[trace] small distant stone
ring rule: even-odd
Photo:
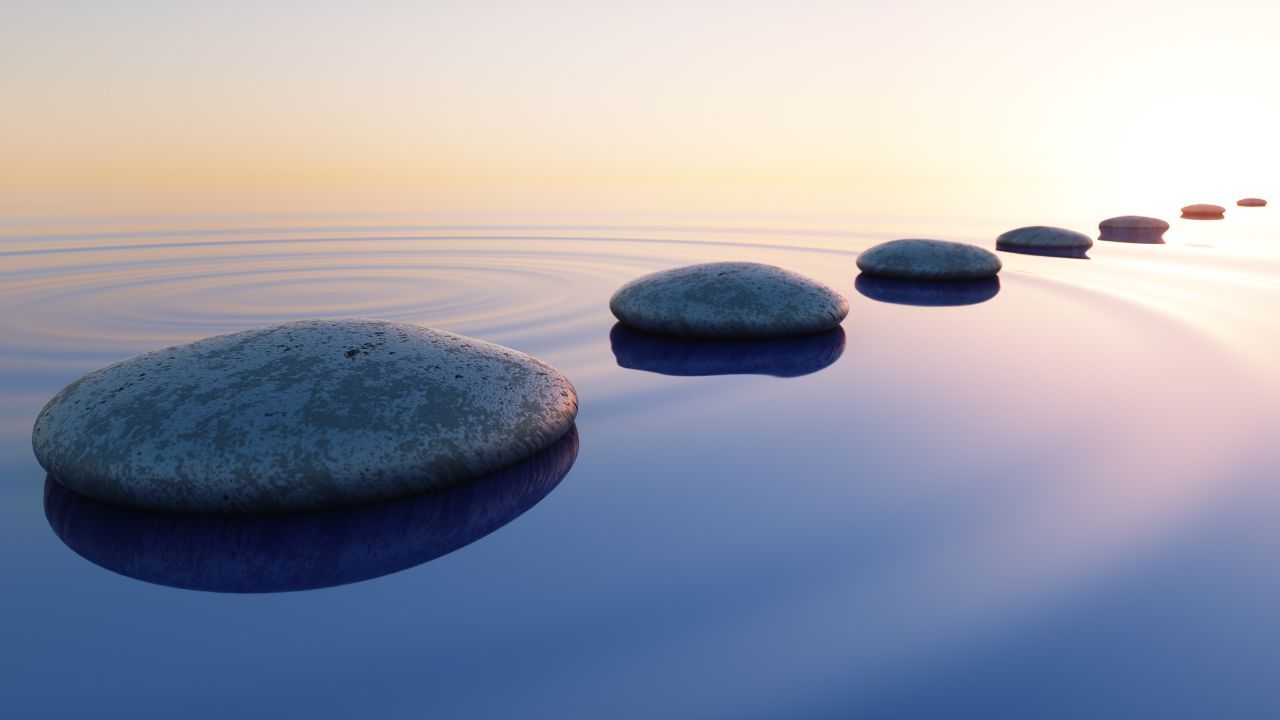
[[[1009,231],[998,236],[996,243],[997,249],[1018,252],[1041,252],[1082,254],[1093,246],[1093,239],[1082,233],[1066,229],[1046,226],[1030,226]]]
[[[843,296],[821,283],[801,275],[770,265],[741,262],[717,262],[690,266],[652,273],[629,282],[615,293],[610,302],[610,310],[624,324],[648,333],[684,337],[726,339],[772,338],[817,333],[837,327],[848,313],[848,302]]]
[[[1170,227],[1166,221],[1155,218],[1140,216],[1119,216],[1102,221],[1099,225],[1101,233],[1099,239],[1106,241],[1141,243],[1164,243],[1163,235]]]
[[[570,430],[578,407],[572,384],[553,367],[508,348],[429,328],[370,320],[316,320],[290,323],[214,337],[141,355],[89,374],[58,393],[41,412],[32,431],[36,459],[58,481],[77,492],[112,504],[187,513],[262,514],[347,506],[408,496],[500,468],[548,447]]]
[[[1209,204],[1194,204],[1182,208],[1183,217],[1199,219],[1214,219],[1223,218],[1226,209],[1221,206]]]
[[[1246,207],[1263,207],[1267,206],[1267,202],[1265,199],[1257,198],[1245,198],[1237,201],[1237,206]]]
[[[961,243],[926,239],[901,239],[880,244],[861,253],[857,259],[858,268],[869,275],[906,280],[972,280],[993,277],[1002,269],[1001,259],[993,253],[980,247]]]

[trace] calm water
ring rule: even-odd
[[[428,717],[685,718],[864,717],[1276,717],[1280,710],[1280,442],[1280,220],[1275,209],[1231,210],[1224,222],[1175,221],[1166,246],[1096,245],[1088,261],[1005,254],[999,287],[974,289],[955,302],[855,284],[855,254],[880,240],[923,235],[990,244],[1009,221],[876,218],[843,227],[723,222],[632,223],[458,222],[169,220],[0,226],[0,513],[0,664],[0,697],[7,717]],[[512,346],[557,365],[580,391],[577,445],[488,484],[377,517],[191,528],[70,506],[50,487],[30,452],[30,424],[47,398],[82,373],[142,351],[279,320],[357,315],[425,324]],[[771,262],[820,278],[851,298],[843,333],[768,346],[663,343],[615,329],[606,302],[615,287],[638,274],[679,264],[732,259]],[[336,536],[356,549],[336,559],[323,546]],[[1074,226],[1089,230],[1101,217],[1081,214]]]

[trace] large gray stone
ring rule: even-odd
[[[42,410],[32,431],[35,456],[53,477],[75,491],[110,503],[161,510],[202,513],[272,513],[342,506],[401,497],[494,470],[546,448],[570,430],[577,410],[576,394],[570,382],[554,368],[514,350],[424,327],[369,320],[312,320],[235,333],[141,355],[87,375],[58,393]]]
[[[1030,226],[1009,231],[998,236],[996,243],[997,249],[1004,250],[1033,252],[1038,251],[1059,251],[1084,252],[1093,246],[1093,239],[1082,233],[1062,228],[1043,226]]]
[[[1244,207],[1263,207],[1267,206],[1267,200],[1260,198],[1244,198],[1237,201],[1237,206]]]
[[[848,302],[843,296],[823,284],[798,274],[774,266],[745,262],[719,262],[683,267],[642,276],[626,284],[615,293],[610,302],[612,313],[626,325],[649,333],[685,337],[739,339],[780,337],[820,332],[837,327],[848,313]]]
[[[924,239],[902,239],[879,244],[861,253],[857,259],[858,268],[869,275],[904,280],[971,280],[994,277],[1002,268],[1001,260],[994,253],[982,248],[962,243]]]
[[[1119,216],[1102,221],[1099,225],[1100,233],[1099,239],[1106,241],[1145,243],[1164,243],[1163,235],[1170,227],[1167,222],[1156,218],[1141,216]]]

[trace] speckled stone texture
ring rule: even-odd
[[[862,272],[879,277],[908,280],[972,280],[993,277],[1002,269],[1002,262],[994,253],[982,248],[962,243],[925,239],[902,239],[879,244],[861,253],[857,259],[857,265]]]
[[[38,462],[57,480],[73,490],[108,503],[175,512],[239,514],[275,513],[345,506],[402,497],[497,469],[548,447],[571,428],[578,406],[571,382],[549,365],[507,348],[429,328],[370,320],[311,320],[224,335],[141,355],[89,374],[58,393],[40,413],[33,430],[33,445]]]
[[[1170,227],[1167,222],[1156,218],[1140,216],[1119,216],[1102,221],[1099,225],[1100,233],[1099,240],[1121,242],[1144,243],[1154,244],[1164,243],[1163,235]]]
[[[1244,207],[1263,207],[1267,206],[1267,202],[1265,199],[1257,198],[1245,198],[1237,201],[1237,206]]]
[[[1182,213],[1184,217],[1201,219],[1218,219],[1223,217],[1225,213],[1225,208],[1221,206],[1209,204],[1194,204],[1182,208]]]
[[[650,274],[629,282],[616,292],[610,302],[611,311],[623,323],[646,332],[669,336],[724,339],[773,338],[814,333],[836,328],[848,313],[848,302],[843,296],[819,282],[774,266],[740,262],[722,262],[689,266]]]
[[[997,237],[996,244],[998,250],[1066,250],[1083,251],[1092,247],[1094,240],[1085,234],[1067,229],[1047,226],[1030,226],[1008,231]]]

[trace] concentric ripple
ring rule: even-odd
[[[6,367],[99,364],[157,347],[264,324],[313,317],[369,317],[420,323],[512,345],[527,351],[570,351],[612,324],[604,304],[615,287],[641,273],[686,263],[730,259],[768,262],[809,273],[853,297],[853,260],[857,252],[884,237],[850,231],[735,227],[471,225],[355,226],[296,225],[282,228],[225,227],[0,237],[0,300],[6,312],[7,342],[0,359]],[[1029,274],[1071,284],[1081,292],[1118,293],[1101,261],[1076,266],[1020,257],[1004,275],[1006,284]],[[1114,261],[1134,263],[1132,248],[1116,248]],[[1142,304],[1155,302],[1155,295],[1124,298]],[[1166,248],[1170,254],[1194,252],[1193,247]],[[1175,271],[1189,266],[1184,262],[1167,265]],[[1241,268],[1225,267],[1218,271],[1235,274]],[[1209,332],[1210,318],[1198,319]]]
[[[640,620],[626,640],[561,666],[539,653],[550,679],[586,672],[598,687],[631,688],[637,674],[661,672],[671,684],[736,658],[795,698],[901,676],[1026,623],[1178,546],[1175,540],[1206,519],[1231,523],[1230,502],[1271,497],[1277,457],[1272,428],[1280,387],[1279,254],[1269,229],[1227,223],[1171,230],[1168,246],[1097,246],[1088,261],[1008,254],[997,290],[921,304],[919,294],[858,293],[856,253],[883,240],[916,235],[910,225],[883,233],[739,227],[617,226],[372,226],[150,230],[0,238],[0,394],[7,400],[4,438],[28,467],[30,420],[56,390],[85,372],[138,352],[245,327],[316,316],[368,316],[447,329],[532,353],[561,369],[578,389],[583,453],[569,482],[496,545],[388,579],[397,596],[415,597],[414,620],[435,645],[456,626],[455,648],[471,650],[478,634],[527,639],[529,628],[614,627],[620,617]],[[825,342],[712,348],[626,337],[608,311],[608,298],[624,281],[655,270],[717,259],[771,263],[811,276],[844,294],[852,306],[840,332]],[[87,577],[28,573],[14,588],[101,587]],[[36,503],[9,505],[28,519],[22,545],[36,548],[49,529]],[[991,233],[940,237],[991,246]],[[26,565],[61,572],[55,554]],[[1249,560],[1262,568],[1275,550],[1266,544]],[[740,698],[740,675],[732,673],[725,697]],[[419,598],[431,598],[433,612],[419,613]],[[342,597],[344,614],[364,596]],[[795,647],[813,662],[797,667]],[[31,473],[32,498],[43,476]]]
[[[442,235],[426,231],[398,237],[318,233],[313,237],[265,238],[249,241],[233,230],[220,241],[200,234],[186,243],[169,239],[105,237],[96,245],[79,238],[71,244],[55,239],[34,248],[31,241],[0,246],[7,261],[0,296],[13,313],[10,331],[18,333],[11,347],[54,354],[89,345],[105,353],[134,351],[195,337],[273,322],[312,317],[355,316],[419,322],[478,335],[535,335],[566,330],[598,311],[593,291],[604,291],[642,271],[676,260],[677,253],[654,252],[663,249],[715,248],[718,242],[683,243],[579,236]]]

